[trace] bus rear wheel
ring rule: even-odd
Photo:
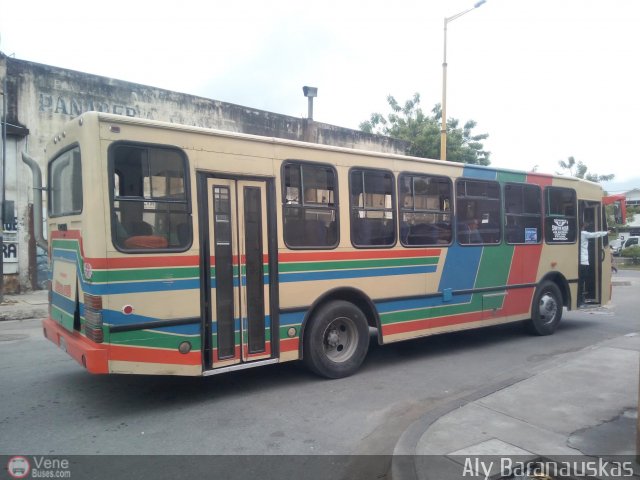
[[[335,300],[322,305],[313,315],[305,329],[303,351],[304,361],[309,368],[318,375],[333,379],[349,376],[356,372],[364,360],[368,350],[369,338],[368,325],[362,310],[347,301]]]
[[[538,288],[534,297],[532,307],[532,317],[528,324],[528,328],[531,333],[542,336],[549,335],[554,333],[561,319],[563,310],[563,305],[561,293],[557,285],[550,281],[544,281]]]

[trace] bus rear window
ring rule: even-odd
[[[175,149],[135,145],[119,144],[112,147],[110,161],[110,176],[112,180],[112,236],[114,245],[119,249],[125,251],[152,250],[186,250],[192,243],[192,230],[186,184],[186,160],[181,152]]]
[[[81,213],[83,204],[82,187],[81,158],[79,146],[63,153],[50,162],[49,169],[49,216],[53,217],[58,216]]]

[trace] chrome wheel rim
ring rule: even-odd
[[[345,317],[338,317],[331,321],[327,326],[323,334],[323,347],[325,355],[329,360],[338,363],[346,361],[350,359],[355,351],[358,343],[358,332],[355,324],[352,319]]]
[[[539,311],[539,315],[541,320],[546,324],[552,323],[555,319],[557,315],[558,309],[558,305],[556,300],[554,296],[546,292],[540,297]]]

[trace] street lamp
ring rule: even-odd
[[[459,18],[465,14],[477,8],[486,3],[486,0],[479,0],[473,7],[449,17],[444,17],[444,39],[443,70],[442,102],[441,115],[442,113],[441,141],[441,154],[440,156],[441,160],[446,160],[447,135],[446,114],[446,91],[447,69],[447,62],[446,58],[447,46],[447,27],[448,23]]]

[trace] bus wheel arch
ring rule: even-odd
[[[348,288],[331,290],[315,301],[305,316],[301,329],[300,356],[311,370],[320,375],[329,378],[339,378],[351,375],[359,368],[369,349],[369,327],[377,328],[380,337],[379,318],[373,303],[366,295],[357,289]]]
[[[570,309],[571,307],[571,293],[569,283],[565,277],[565,276],[558,272],[551,272],[544,276],[539,283],[539,285],[546,281],[555,283],[559,290],[562,297],[562,305]]]

